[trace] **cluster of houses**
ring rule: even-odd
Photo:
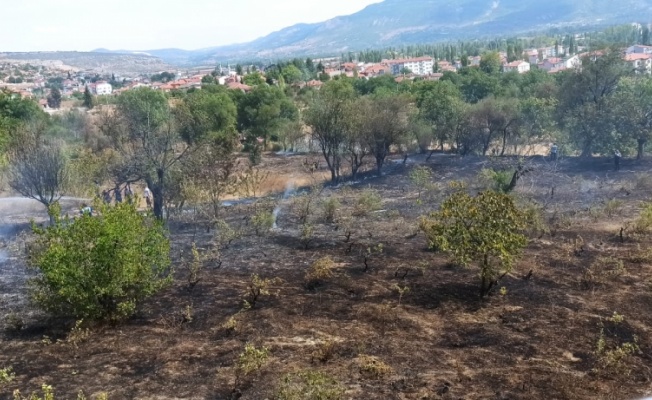
[[[167,82],[151,82],[148,77],[138,77],[122,80],[121,88],[114,88],[106,79],[88,83],[84,71],[76,71],[39,68],[25,69],[23,82],[19,83],[0,81],[0,88],[6,88],[24,97],[33,97],[33,92],[39,91],[42,98],[48,95],[47,84],[52,77],[62,77],[63,96],[70,96],[78,92],[83,92],[88,88],[92,94],[97,96],[116,95],[126,91],[142,87],[148,87],[166,92],[202,87],[204,77],[214,70],[198,71],[184,75],[178,73],[176,78]],[[394,76],[397,82],[417,78],[432,80],[439,80],[445,72],[455,72],[463,67],[463,61],[459,59],[454,61],[436,60],[430,56],[384,60],[379,63],[345,62],[335,59],[320,59],[325,67],[323,72],[331,78],[338,76],[356,77],[366,79],[386,75]],[[558,46],[528,49],[523,53],[523,59],[508,62],[507,53],[499,52],[503,72],[527,73],[534,67],[549,73],[553,73],[578,67],[586,53],[567,55],[568,49]],[[637,72],[652,73],[652,46],[642,45],[634,45],[624,50],[623,57]],[[215,77],[215,82],[234,90],[248,92],[253,88],[244,83],[244,77],[229,69],[224,75]],[[320,79],[295,84],[299,87],[319,88],[324,84]],[[481,59],[480,55],[464,59],[464,65],[479,66]],[[12,70],[16,65],[0,65],[0,70]]]
[[[385,60],[379,63],[372,64],[360,63],[344,63],[334,68],[327,68],[325,72],[332,77],[339,75],[366,77],[368,78],[385,75],[395,75],[397,81],[419,77],[425,79],[438,80],[445,71],[455,72],[463,67],[461,58],[452,62],[446,61],[438,61],[431,57],[425,57]],[[506,52],[499,52],[502,64],[502,71],[506,73],[513,72],[521,74],[526,73],[534,67],[549,73],[554,73],[579,67],[583,57],[588,56],[589,52],[580,52],[576,54],[568,55],[568,49],[561,46],[552,46],[535,49],[527,49],[523,54],[523,59],[508,61]],[[642,73],[652,73],[652,46],[640,45],[635,45],[626,49],[622,58],[631,65],[632,69]],[[479,66],[481,56],[473,56],[466,59],[469,66]]]

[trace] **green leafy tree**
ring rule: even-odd
[[[56,87],[52,87],[50,94],[47,98],[48,107],[56,109],[60,108],[62,99],[62,96],[60,91],[58,87],[54,86]]]
[[[163,218],[163,206],[171,171],[194,150],[222,134],[233,134],[236,110],[232,100],[226,92],[220,89],[195,91],[189,94],[173,108],[163,93],[146,88],[124,92],[118,99],[116,118],[110,118],[99,127],[111,138],[114,147],[121,156],[119,164],[114,167],[114,174],[119,182],[144,180],[152,192],[154,214],[159,218]]]
[[[502,63],[500,57],[500,55],[496,52],[489,52],[482,55],[480,62],[480,70],[488,74],[493,75],[500,73],[502,67]]]
[[[517,122],[519,117],[518,102],[514,99],[505,99],[487,98],[472,106],[468,111],[468,120],[473,139],[479,143],[471,142],[466,144],[469,150],[474,149],[479,146],[485,156],[495,140],[502,136],[502,147],[501,154],[504,154],[507,138],[515,132],[517,128]]]
[[[466,102],[472,103],[476,103],[481,100],[490,96],[498,97],[502,95],[503,91],[499,78],[497,76],[488,74],[476,68],[467,68],[461,70],[459,74],[450,74],[447,76],[456,76],[451,79],[457,79],[461,91]]]
[[[527,243],[527,239],[521,232],[525,225],[525,217],[518,209],[509,195],[487,190],[473,197],[461,190],[455,193],[444,202],[439,211],[421,220],[421,228],[425,233],[432,249],[448,252],[459,265],[466,266],[475,261],[480,266],[481,297],[485,297],[504,275],[510,271],[518,255]]]
[[[405,143],[409,126],[408,109],[409,111],[409,97],[399,94],[392,94],[390,95],[377,95],[370,99],[369,111],[364,113],[367,119],[363,129],[363,133],[371,153],[375,159],[377,175],[381,176],[383,166],[392,146],[399,146]]]
[[[303,76],[303,72],[299,68],[292,64],[290,64],[282,69],[281,73],[286,83],[290,85],[301,81]]]
[[[609,50],[599,56],[593,55],[586,56],[582,61],[582,67],[560,76],[560,86],[564,89],[559,91],[558,118],[583,157],[589,157],[595,152],[610,153],[615,148],[621,148],[623,139],[614,126],[612,107],[614,94],[622,77],[632,73],[622,59],[619,50]]]
[[[216,84],[216,80],[211,74],[203,76],[201,81],[202,85]]]
[[[40,132],[47,128],[49,117],[39,106],[36,102],[30,99],[24,99],[19,96],[4,89],[0,89],[0,154],[4,155],[9,149],[22,144],[22,131],[29,130],[35,132]]]
[[[349,133],[350,123],[347,117],[356,97],[355,91],[349,80],[341,79],[327,82],[316,95],[305,114],[304,118],[307,125],[311,127],[313,140],[317,142],[324,158],[331,173],[331,182],[338,182],[341,176],[342,161]]]
[[[124,202],[113,207],[105,205],[99,206],[99,216],[84,215],[75,219],[60,216],[58,207],[50,207],[55,224],[44,229],[33,226],[36,237],[29,255],[29,264],[40,273],[31,283],[33,298],[38,306],[55,315],[72,316],[78,319],[106,320],[117,321],[132,316],[140,302],[153,295],[170,281],[169,241],[161,224],[138,211],[135,204]]]
[[[415,86],[416,102],[420,116],[430,124],[433,130],[435,137],[439,142],[443,149],[444,143],[453,139],[463,113],[463,102],[460,91],[451,81],[440,81],[438,82],[425,82]]]
[[[266,144],[272,136],[276,136],[278,129],[283,126],[284,121],[293,121],[298,119],[298,111],[295,105],[285,94],[280,88],[273,86],[265,85],[261,85],[256,87],[249,93],[239,99],[238,106],[238,127],[240,131],[247,133],[247,142],[252,146],[256,144],[257,138],[262,138]]]
[[[87,108],[88,109],[92,109],[94,105],[93,102],[93,98],[88,86],[85,89],[83,97],[83,106]]]
[[[11,121],[12,125],[23,123],[46,120],[47,119],[47,115],[39,106],[36,102],[30,99],[24,99],[19,96],[4,89],[0,89],[0,117],[7,118]]]
[[[265,83],[265,79],[264,78],[261,74],[257,72],[253,72],[244,76],[243,81],[246,85],[252,86],[256,86],[261,85]]]
[[[645,152],[645,147],[652,136],[652,80],[649,76],[626,77],[620,81],[612,103],[616,127],[624,139],[636,142],[637,154],[637,159],[642,159]]]

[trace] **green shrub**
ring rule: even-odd
[[[409,174],[410,181],[417,187],[418,191],[418,198],[420,199],[423,192],[428,191],[432,186],[433,173],[431,168],[424,166],[420,166],[411,170]]]
[[[28,396],[23,396],[18,389],[13,392],[13,400],[55,400],[56,398],[54,390],[52,386],[45,384],[41,385],[41,394],[33,393]],[[107,393],[103,392],[93,397],[97,400],[108,400],[109,398]],[[82,391],[79,391],[76,398],[78,400],[86,400],[87,398]]]
[[[262,236],[268,232],[274,225],[275,221],[275,217],[272,212],[266,211],[260,211],[254,215],[251,220],[256,236]]]
[[[341,205],[337,198],[331,197],[322,202],[323,211],[323,215],[325,222],[329,223],[333,223],[336,219],[337,211]]]
[[[621,213],[623,205],[624,204],[622,200],[614,199],[610,199],[612,200],[607,201],[604,206],[604,211],[607,215],[609,217],[617,216]]]
[[[648,203],[644,203],[638,219],[634,222],[633,227],[633,231],[640,234],[647,233],[652,227],[652,202]]]
[[[486,185],[493,190],[498,192],[505,193],[510,192],[510,185],[514,172],[515,171],[505,170],[482,169],[480,173],[480,180]]]
[[[587,289],[592,289],[596,287],[604,285],[626,272],[623,261],[613,257],[598,257],[591,263],[589,267],[584,268],[580,281],[583,287]]]
[[[612,316],[600,321],[599,327],[600,329],[596,346],[595,353],[597,364],[597,368],[607,370],[610,374],[615,373],[621,373],[628,374],[629,370],[627,364],[633,355],[641,353],[638,343],[638,336],[631,334],[627,334],[629,328],[623,315],[614,312]]]
[[[510,271],[516,258],[527,243],[527,238],[522,234],[527,220],[524,215],[515,205],[511,197],[505,194],[492,191],[486,191],[472,197],[464,191],[458,191],[446,200],[438,211],[421,220],[420,228],[426,235],[431,249],[449,252],[456,264],[465,266],[472,262],[477,262],[480,268],[481,288],[481,296],[486,296],[504,274]]]
[[[365,216],[374,211],[380,210],[382,206],[382,200],[380,196],[377,191],[370,189],[366,189],[359,195],[355,203],[355,207],[353,213],[353,215],[361,217],[361,216]]]
[[[0,387],[1,387],[12,382],[15,378],[15,373],[13,373],[13,369],[11,367],[8,367],[0,369]]]
[[[358,359],[358,366],[360,374],[364,377],[368,379],[379,379],[389,374],[392,370],[390,366],[377,357],[373,356],[365,355],[361,355]]]
[[[129,317],[135,312],[137,304],[154,294],[170,282],[170,245],[162,224],[150,216],[139,213],[135,205],[124,202],[113,207],[98,204],[99,214],[95,216],[85,215],[75,219],[60,216],[59,210],[53,209],[54,224],[46,228],[32,227],[36,237],[29,254],[29,265],[39,271],[39,275],[30,282],[32,298],[39,307],[53,314],[71,316],[77,319],[106,320],[115,321]]]
[[[309,223],[304,223],[301,227],[301,229],[300,240],[302,244],[304,249],[307,250],[314,239],[314,233],[315,230],[313,225]]]
[[[317,286],[333,276],[333,272],[332,271],[335,265],[333,261],[330,257],[323,257],[314,262],[309,268],[304,276],[304,280],[307,288],[311,289]]]
[[[288,374],[283,377],[282,381],[275,397],[276,400],[338,400],[343,399],[345,390],[339,382],[330,376],[321,372],[313,371],[303,371],[296,373]]]
[[[243,383],[244,380],[254,373],[262,368],[268,361],[270,354],[269,349],[265,347],[256,348],[253,344],[247,343],[242,353],[237,358],[235,368],[235,389],[239,388]]]
[[[282,283],[281,278],[260,278],[260,276],[256,274],[252,274],[245,293],[245,297],[243,300],[243,308],[247,310],[254,308],[259,300],[263,296],[270,296],[278,294],[278,290],[272,290],[273,287]]]

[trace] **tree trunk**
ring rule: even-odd
[[[488,256],[486,253],[483,258],[483,260],[481,268],[481,286],[480,297],[482,298],[486,296],[488,294],[490,286],[486,275],[486,272],[489,267],[489,263]]]
[[[165,170],[159,168],[157,171],[157,180],[156,184],[150,180],[148,184],[152,193],[153,206],[153,210],[154,214],[157,219],[162,220],[163,218],[164,188]]]
[[[376,160],[377,174],[379,177],[382,176],[382,169],[384,162],[384,157],[377,157]]]
[[[163,218],[163,194],[162,189],[157,185],[151,189],[152,193],[153,201],[153,210],[154,214],[157,219],[162,220]]]
[[[500,155],[501,157],[504,156],[506,148],[507,131],[505,130],[503,133],[502,147]]]
[[[642,159],[644,155],[644,151],[645,145],[647,141],[646,139],[638,139],[637,142],[638,146],[637,155],[637,160],[641,160]]]

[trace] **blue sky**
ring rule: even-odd
[[[330,0],[322,1],[300,0],[117,0],[15,0],[3,5],[0,9],[2,16],[0,26],[0,51],[44,51],[67,50],[88,51],[96,48],[145,50],[176,47],[191,50],[208,47],[249,41],[290,25],[303,22],[318,22],[340,15],[350,14],[381,0]]]

